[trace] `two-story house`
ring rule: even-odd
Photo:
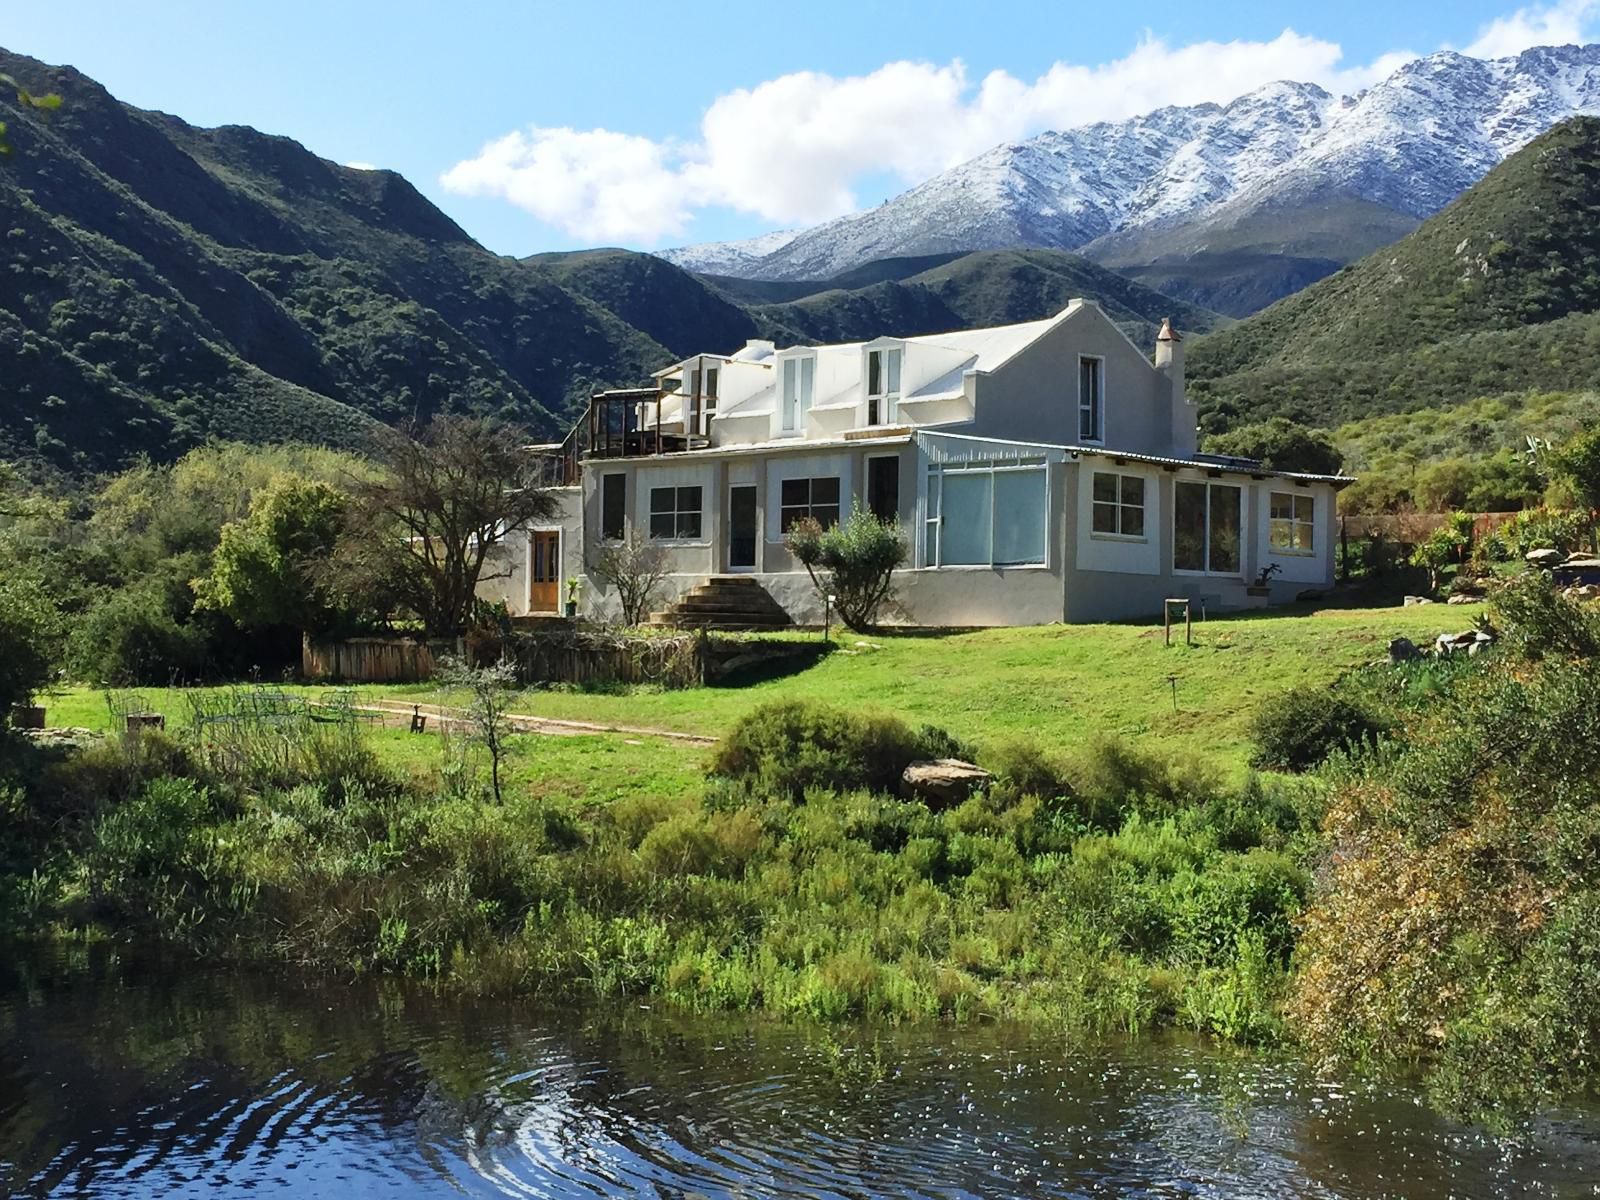
[[[1270,471],[1255,462],[1196,453],[1196,413],[1185,393],[1182,340],[1168,322],[1159,334],[1152,363],[1092,301],[1075,300],[1051,319],[993,328],[835,345],[786,347],[755,341],[731,356],[699,354],[661,370],[653,388],[600,394],[566,444],[546,448],[565,487],[563,516],[508,547],[511,575],[492,586],[515,612],[557,611],[567,577],[579,576],[585,615],[614,615],[615,599],[587,573],[604,541],[638,534],[662,546],[672,569],[658,608],[711,577],[748,574],[799,623],[821,622],[821,601],[784,541],[791,524],[806,516],[830,525],[861,505],[904,528],[911,558],[897,580],[897,621],[933,627],[1096,621],[1159,614],[1166,597],[1191,597],[1216,610],[1277,602],[1332,584],[1336,492],[1348,479]]]

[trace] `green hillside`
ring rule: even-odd
[[[1222,407],[1231,420],[1283,415],[1319,424],[1337,424],[1374,414],[1453,404],[1477,397],[1529,390],[1557,391],[1590,387],[1600,372],[1600,119],[1580,118],[1563,124],[1535,140],[1409,236],[1248,319],[1196,342],[1189,355],[1189,376],[1203,408]]]
[[[775,293],[731,290],[649,255],[610,249],[509,259],[483,249],[403,178],[391,172],[354,170],[319,158],[292,140],[241,127],[198,129],[172,116],[127,107],[82,74],[0,51],[0,67],[35,93],[59,92],[64,103],[51,113],[23,110],[0,93],[0,114],[15,150],[0,168],[0,458],[32,458],[69,470],[100,470],[145,455],[168,461],[211,437],[259,442],[295,439],[358,448],[371,427],[448,410],[477,412],[525,423],[538,435],[559,436],[597,388],[641,383],[668,361],[696,351],[731,352],[753,336],[788,343],[905,334],[1044,317],[1078,294],[1098,299],[1144,344],[1163,315],[1192,330],[1214,327],[1216,315],[1171,300],[1071,255],[1032,251],[870,263],[839,279]]]

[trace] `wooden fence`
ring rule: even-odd
[[[562,683],[581,686],[652,683],[669,688],[694,687],[705,682],[709,640],[693,634],[646,636],[565,631],[526,633],[506,640],[504,651],[516,665],[519,680],[525,684]]]
[[[302,642],[302,674],[304,678],[387,683],[416,682],[430,679],[436,670],[438,658],[452,650],[447,642],[430,643],[390,637],[365,637],[336,641],[314,642],[307,636]]]

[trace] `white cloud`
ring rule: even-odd
[[[1340,44],[1286,29],[1270,41],[1195,42],[1177,47],[1147,33],[1123,58],[1092,67],[1058,62],[1031,82],[997,69],[974,84],[962,63],[891,62],[867,74],[842,78],[802,71],[719,96],[705,111],[696,140],[677,144],[606,130],[531,127],[499,138],[440,177],[444,188],[463,194],[499,196],[579,239],[654,245],[681,234],[700,207],[723,206],[783,225],[804,225],[856,210],[861,181],[887,175],[910,185],[999,145],[1047,130],[1124,119],[1165,106],[1226,101],[1273,81],[1312,81],[1339,95],[1354,92],[1387,76],[1416,54],[1396,49],[1366,64],[1347,64]],[[1486,26],[1466,52],[1494,57],[1534,45],[1578,40],[1599,0],[1559,0],[1519,10]]]
[[[352,161],[344,164],[347,168],[362,171],[375,171],[379,169],[376,165],[367,162],[359,161]]]
[[[1513,56],[1533,46],[1581,43],[1586,40],[1586,33],[1594,29],[1596,12],[1600,5],[1596,0],[1558,0],[1552,4],[1527,6],[1489,23],[1481,29],[1476,40],[1464,49],[1464,53],[1477,57],[1492,58]]]

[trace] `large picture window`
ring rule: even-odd
[[[810,517],[825,529],[839,523],[840,515],[840,478],[827,477],[784,479],[780,486],[780,533],[787,534],[795,522]]]
[[[1242,491],[1235,485],[1180,481],[1175,484],[1173,570],[1218,574],[1238,574],[1241,569],[1241,537]]]
[[[1315,503],[1313,496],[1307,494],[1272,492],[1270,498],[1269,545],[1273,550],[1291,554],[1314,554]]]
[[[702,537],[702,489],[698,486],[654,487],[650,493],[650,534],[653,539],[698,540]]]
[[[812,406],[816,363],[814,356],[791,358],[784,361],[782,368],[782,387],[781,398],[782,426],[785,431],[800,431],[804,429],[806,416]]]
[[[1103,389],[1104,361],[1099,358],[1083,356],[1079,358],[1079,374],[1078,397],[1080,416],[1080,441],[1102,441],[1103,407]]]
[[[1141,476],[1095,471],[1092,480],[1092,531],[1097,534],[1141,538],[1145,537],[1145,479]]]
[[[1024,460],[1017,463],[955,463],[932,467],[929,472],[923,558],[925,566],[1004,566],[1043,565],[1046,560],[1046,533],[1048,525],[1047,474],[1042,460]]]

